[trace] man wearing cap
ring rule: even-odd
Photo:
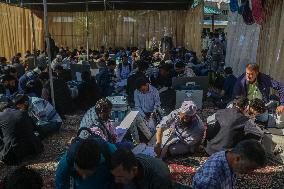
[[[204,130],[204,125],[202,121],[198,115],[196,115],[197,108],[193,101],[184,101],[179,109],[172,111],[169,115],[164,117],[161,122],[157,125],[156,142],[155,151],[159,157],[164,157],[168,154],[173,156],[188,153],[194,153],[196,149],[202,141],[205,129]],[[168,128],[170,129],[170,134],[166,136],[168,137],[162,145],[163,132]]]

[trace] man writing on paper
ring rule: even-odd
[[[196,105],[191,101],[184,101],[179,109],[172,111],[169,115],[164,117],[157,127],[156,137],[157,141],[156,143],[155,150],[158,156],[164,157],[168,154],[173,156],[188,153],[194,153],[197,148],[201,142],[205,131],[204,126],[202,121],[196,113],[197,109]],[[165,144],[162,146],[163,131],[170,127],[171,133],[167,139]]]

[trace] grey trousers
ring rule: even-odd
[[[149,121],[147,121],[140,116],[137,116],[135,123],[129,128],[130,132],[135,143],[140,143],[138,131],[138,129],[143,133],[148,140],[150,140],[155,134],[156,130],[155,125],[156,127],[156,123],[152,119],[151,117]]]
[[[163,143],[162,149],[161,158],[165,158],[168,153],[173,156],[175,156],[190,153],[194,153],[196,149],[199,145],[199,143],[193,144],[192,145],[183,143],[178,137],[173,134],[168,134],[170,135],[165,135],[162,137],[167,137],[169,138],[165,140],[167,141],[164,145]]]

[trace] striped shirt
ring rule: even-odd
[[[58,113],[56,111],[54,107],[47,101],[43,99],[35,97],[30,97],[29,100],[29,107],[28,112],[31,117],[39,123],[42,122],[62,122],[62,120]]]
[[[92,107],[86,112],[80,124],[80,128],[84,127],[89,128],[91,129],[92,133],[96,134],[100,136],[105,140],[111,142],[116,142],[112,140],[116,140],[117,135],[116,134],[116,130],[114,126],[110,120],[106,121],[107,122],[103,122],[102,121],[103,125],[99,122],[98,117],[95,110],[95,107]],[[111,136],[111,139],[108,135],[108,132]],[[105,130],[103,132],[103,128],[107,130]]]
[[[135,107],[139,112],[139,114],[143,117],[145,117],[145,113],[149,113],[153,112],[158,108],[159,108],[161,104],[158,90],[154,87],[150,85],[149,86],[149,91],[145,94],[141,93],[140,91],[136,89],[134,93],[134,97]]]
[[[235,185],[236,177],[236,176],[233,172],[229,166],[228,161],[226,157],[226,151],[222,151],[214,154],[210,157],[196,173],[193,179],[193,188],[196,189],[233,189]]]

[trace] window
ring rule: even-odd
[[[70,22],[68,23],[73,22],[73,17],[64,16],[66,17],[62,16],[63,17],[58,16],[57,17],[53,17],[53,22],[60,22],[64,23],[63,22],[67,23]]]

